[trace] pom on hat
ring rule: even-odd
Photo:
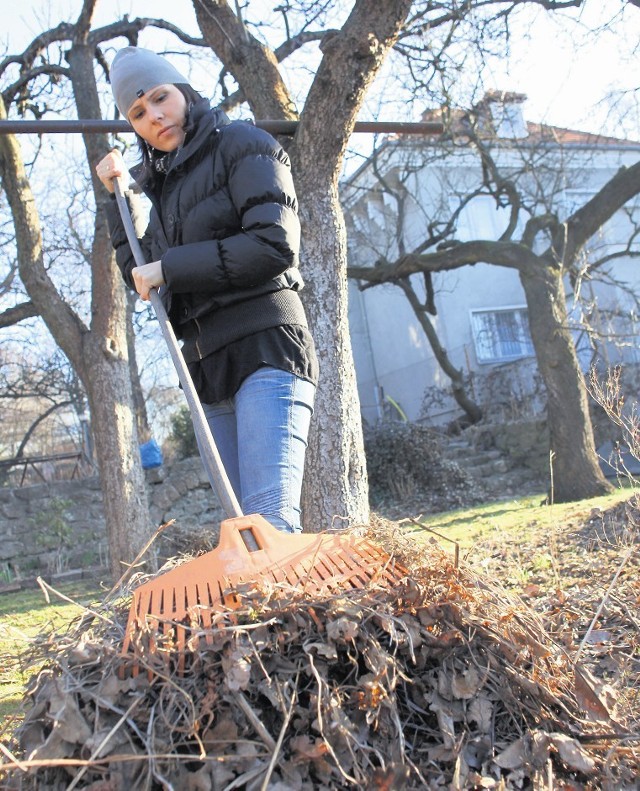
[[[188,80],[172,65],[164,58],[149,50],[138,47],[126,47],[118,51],[111,66],[110,77],[112,92],[116,103],[122,115],[127,118],[129,110],[135,101],[149,91],[159,85],[168,84],[190,84]]]

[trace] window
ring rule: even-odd
[[[527,311],[526,307],[509,307],[489,310],[477,310],[471,311],[471,323],[477,359],[480,364],[492,363],[513,360],[534,355],[533,346],[529,332]]]

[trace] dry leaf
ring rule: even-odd
[[[475,722],[479,730],[483,733],[489,733],[492,726],[493,708],[493,704],[489,698],[484,695],[482,695],[473,699],[469,705],[469,717],[470,721]]]
[[[28,760],[52,760],[71,757],[74,753],[75,749],[75,743],[67,741],[62,738],[57,730],[53,730],[42,744],[31,752],[28,756]]]
[[[320,738],[313,740],[309,737],[305,735],[301,735],[290,740],[290,747],[294,753],[293,758],[298,761],[303,760],[316,760],[325,757],[329,751],[324,739]]]
[[[595,770],[596,765],[594,760],[586,751],[577,740],[562,734],[554,733],[550,735],[552,745],[556,748],[561,759],[566,766],[573,770],[579,771],[585,774],[592,774]]]
[[[451,692],[454,697],[464,699],[470,699],[474,697],[480,688],[481,680],[478,672],[472,665],[460,674],[454,673],[451,682]]]
[[[79,709],[74,695],[69,695],[64,706],[54,714],[54,729],[63,740],[79,744],[83,744],[88,740],[91,735],[91,730],[85,718]]]
[[[330,660],[337,660],[338,656],[336,646],[333,644],[322,642],[310,642],[305,644],[304,648],[307,653],[312,651],[316,654]]]
[[[611,638],[611,633],[606,630],[591,630],[586,637],[586,642],[592,645],[596,645],[610,642]]]
[[[525,765],[526,761],[526,755],[527,751],[525,741],[525,737],[522,737],[511,744],[494,759],[494,763],[503,769],[512,770],[518,769]]]
[[[359,624],[345,617],[341,617],[327,624],[327,637],[336,642],[353,642],[359,634]]]
[[[405,764],[395,763],[390,763],[385,769],[377,768],[373,773],[371,777],[371,788],[375,791],[400,791],[405,788],[410,776],[409,768]]]
[[[225,663],[225,658],[223,658],[223,665],[226,671],[225,678],[225,684],[230,691],[246,690],[249,686],[251,674],[251,663],[238,652],[234,652]]]
[[[441,698],[438,694],[434,692],[429,708],[436,713],[438,723],[442,737],[444,747],[451,750],[455,745],[456,741],[455,734],[454,720],[447,702]]]
[[[210,767],[205,765],[197,771],[187,771],[185,774],[185,782],[184,787],[185,791],[211,791],[213,787]]]
[[[596,680],[585,667],[574,666],[574,680],[576,697],[578,704],[591,721],[610,723],[612,720],[610,712],[607,706],[605,695],[598,694],[603,691],[607,691],[606,687]],[[611,700],[607,693],[608,700]]]

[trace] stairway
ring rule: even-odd
[[[463,436],[459,435],[452,437],[442,436],[442,448],[444,457],[458,465],[481,483],[491,497],[506,498],[541,491],[543,487],[540,482],[536,481],[532,471],[524,468],[514,468],[507,456],[497,449],[482,450],[477,448]]]

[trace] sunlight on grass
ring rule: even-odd
[[[628,487],[622,487],[607,495],[577,502],[550,505],[546,503],[546,495],[542,492],[522,498],[482,504],[478,506],[431,515],[420,519],[421,524],[441,534],[451,541],[457,541],[462,549],[473,547],[475,543],[493,538],[503,540],[505,535],[512,534],[514,540],[525,539],[531,531],[547,528],[562,527],[577,520],[584,520],[596,508],[605,510],[630,497],[633,491]],[[412,533],[418,539],[432,535],[415,524]]]
[[[48,603],[41,588],[1,594],[0,596],[0,730],[18,710],[23,694],[25,683],[37,669],[28,666],[25,654],[34,641],[56,631],[62,630],[83,612],[83,605],[96,600],[100,595],[95,582],[77,582],[60,586],[60,592],[79,603],[73,604],[54,598]]]

